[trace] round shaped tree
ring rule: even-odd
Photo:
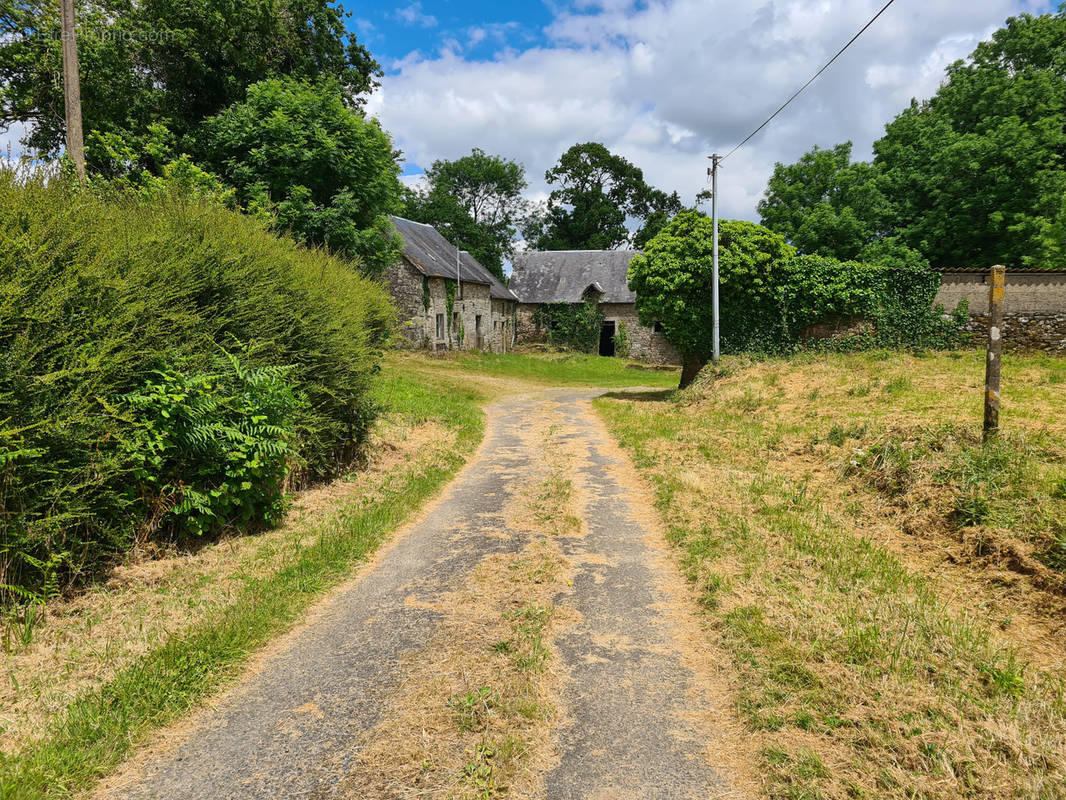
[[[712,354],[712,278],[713,222],[705,214],[691,209],[677,215],[645,247],[643,253],[633,259],[628,273],[629,287],[636,292],[636,308],[642,324],[660,324],[665,336],[683,355],[682,388],[688,385]],[[757,224],[744,221],[721,221],[719,225],[720,319],[721,346],[724,351],[767,350],[780,340],[782,324],[782,294],[787,284],[789,263],[796,252],[782,237]]]

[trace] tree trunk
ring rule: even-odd
[[[688,353],[683,356],[682,371],[680,381],[679,389],[684,389],[690,385],[707,362],[703,356],[697,353]]]

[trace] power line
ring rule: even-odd
[[[807,88],[853,44],[896,0],[889,0],[876,15],[867,22],[860,31],[853,36],[818,72],[799,89],[767,119],[723,157],[719,158],[719,163],[729,157],[764,128],[800,94]]]

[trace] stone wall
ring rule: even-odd
[[[1041,350],[1060,353],[1066,352],[1066,271],[1012,271],[1008,269],[1006,279],[1004,326],[1005,346],[1009,349]],[[988,319],[988,271],[979,270],[944,271],[936,302],[950,312],[964,299],[969,303],[970,321],[966,328],[979,341],[983,341],[987,331]]]
[[[606,321],[614,321],[616,332],[621,324],[625,326],[630,349],[629,357],[654,364],[680,364],[680,357],[675,348],[668,342],[663,334],[640,324],[633,303],[601,303],[600,308]],[[520,303],[517,306],[517,341],[522,342],[545,341],[546,331],[541,330],[535,323],[533,317],[540,304]]]
[[[681,359],[675,348],[668,342],[663,334],[641,324],[633,303],[604,303],[600,305],[606,321],[614,321],[616,332],[624,324],[630,349],[629,357],[654,364],[681,364]]]
[[[505,352],[510,349],[513,338],[513,302],[491,298],[488,285],[463,282],[461,297],[457,294],[449,321],[447,309],[447,291],[445,279],[440,277],[428,278],[429,308],[424,305],[423,275],[406,261],[402,260],[386,272],[386,283],[393,300],[399,311],[399,326],[403,341],[410,346],[435,350],[480,349],[492,352]],[[438,315],[442,316],[444,336],[438,336]]]
[[[385,283],[398,311],[398,327],[404,339],[410,345],[417,347],[422,346],[425,335],[425,313],[423,305],[423,293],[422,274],[402,258],[385,272]]]
[[[1003,327],[1004,345],[1007,350],[1041,351],[1057,354],[1066,354],[1066,313],[1054,314],[1005,313]],[[971,314],[969,323],[963,329],[972,335],[975,343],[979,345],[986,342],[990,317],[986,314]]]

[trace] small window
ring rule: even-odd
[[[442,341],[445,337],[445,316],[442,312],[436,315],[436,338]]]
[[[476,315],[475,320],[475,333],[478,337],[482,334],[482,315]]]

